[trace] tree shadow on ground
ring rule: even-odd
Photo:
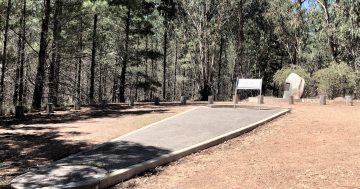
[[[59,138],[63,134],[65,134],[55,130],[47,130],[41,132],[31,133],[5,132],[0,135],[0,188],[7,186],[12,178],[29,170],[29,169],[50,163],[86,149],[88,149],[93,145],[82,142],[72,142],[60,139]],[[65,133],[75,135],[82,134],[77,132],[73,133]]]
[[[42,124],[53,124],[66,123],[89,119],[94,118],[103,118],[108,117],[115,118],[128,115],[141,115],[151,113],[165,113],[169,111],[165,109],[161,109],[161,107],[150,109],[139,109],[131,110],[130,111],[131,107],[118,104],[112,104],[114,105],[109,105],[105,107],[99,106],[92,106],[83,111],[64,111],[59,114],[59,110],[56,114],[50,114],[50,115],[38,113],[34,113],[28,114],[22,119],[17,119],[13,116],[4,117],[0,117],[0,128],[1,126],[5,129],[15,129],[10,126],[20,125],[21,124],[25,125]]]
[[[151,146],[147,146],[137,143],[125,141],[116,141],[114,142],[109,142],[93,150],[83,152],[74,156],[58,161],[54,167],[56,168],[60,165],[71,166],[89,166],[105,171],[105,173],[110,173],[113,171],[125,168],[149,160],[160,157],[160,156],[171,153],[171,151]],[[89,169],[85,169],[73,172],[66,173],[60,177],[50,177],[46,175],[54,171],[44,170],[46,171],[41,170],[34,171],[43,175],[41,176],[37,176],[37,180],[25,180],[20,183],[26,188],[37,188],[57,185],[59,183],[74,183],[87,180],[97,181],[99,177],[88,175]],[[106,175],[102,175],[101,178],[105,176]]]
[[[158,148],[153,146],[145,146],[141,144],[127,141],[113,141],[105,144],[101,146],[95,150],[85,151],[75,157],[70,158],[65,160],[64,163],[94,165],[100,167],[109,171],[123,169],[133,165],[159,157],[163,155],[171,153],[170,150]]]

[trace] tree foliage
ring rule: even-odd
[[[195,1],[189,0],[58,0],[35,1],[23,0],[0,0],[0,30],[0,60],[1,64],[0,79],[0,103],[1,109],[15,105],[32,106],[37,109],[45,107],[46,103],[53,103],[60,106],[76,103],[89,104],[103,101],[122,102],[132,98],[138,101],[148,101],[160,96],[165,100],[178,100],[183,95],[196,100],[206,100],[209,95],[215,95],[218,100],[229,100],[232,95],[236,77],[253,78],[264,78],[265,95],[281,95],[282,86],[288,72],[294,72],[308,80],[316,71],[320,93],[329,92],[339,96],[343,86],[335,91],[326,87],[330,79],[337,78],[339,73],[329,70],[338,65],[345,73],[360,73],[360,2],[356,0],[341,1],[325,0],[202,0]],[[244,91],[241,95],[245,97],[253,94]],[[346,89],[350,93],[355,89],[346,85]],[[335,73],[330,76],[324,72]],[[307,95],[316,95],[315,91]]]
[[[331,98],[334,98],[338,96],[342,96],[352,94],[355,90],[359,81],[359,76],[350,66],[345,63],[341,63],[339,64],[335,63],[331,63],[329,67],[319,70],[314,74],[317,85],[317,89],[319,94],[327,95]]]

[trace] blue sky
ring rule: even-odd
[[[304,7],[304,8],[308,9],[310,7],[309,0],[306,0],[303,5]]]

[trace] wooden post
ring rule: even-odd
[[[160,99],[157,97],[154,98],[154,103],[156,106],[160,105]]]
[[[347,107],[348,106],[353,106],[353,99],[351,95],[346,95],[345,97]]]
[[[15,111],[15,115],[17,119],[22,119],[24,116],[24,106],[16,106]]]
[[[326,102],[326,98],[328,98],[324,95],[320,95],[320,105],[324,105],[328,104]]]
[[[238,104],[239,100],[237,96],[238,95],[233,95],[233,100],[234,104]]]
[[[185,96],[181,96],[180,103],[182,105],[186,105],[187,102],[185,101],[187,100]]]
[[[134,99],[132,98],[130,98],[129,105],[131,107],[135,106],[134,105]]]
[[[293,97],[292,95],[288,97],[289,103],[291,105],[295,104],[294,103],[294,95]]]
[[[77,111],[81,109],[80,102],[76,100],[74,103],[74,109]]]
[[[208,96],[208,104],[214,104],[214,96]]]
[[[50,114],[54,112],[53,107],[53,103],[48,103],[47,105],[47,109],[46,110],[47,114]]]

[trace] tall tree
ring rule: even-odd
[[[92,44],[91,58],[90,77],[90,90],[89,94],[90,104],[94,104],[95,83],[95,74],[96,60],[97,42],[97,29],[98,15],[96,12],[93,17],[93,25]]]
[[[163,45],[163,83],[162,85],[163,99],[166,100],[166,81],[167,75],[166,77],[167,69],[167,58],[168,54],[167,52],[168,50],[169,34],[171,23],[176,17],[177,11],[177,2],[174,0],[161,0],[161,2],[158,8],[164,18],[163,24],[164,26]]]
[[[0,88],[0,114],[3,114],[3,106],[5,95],[5,82],[4,84],[5,79],[5,75],[7,64],[7,55],[8,37],[9,25],[11,8],[12,4],[11,5],[11,0],[8,0],[7,5],[6,13],[5,26],[4,39],[3,44],[3,48],[1,69]]]
[[[49,0],[44,0],[44,11],[42,19],[41,30],[40,45],[38,58],[37,75],[36,73],[35,86],[33,95],[32,108],[35,109],[40,109],[41,107],[45,77],[45,67],[48,54],[47,52],[48,40],[48,36],[49,24],[51,8],[51,1]]]
[[[56,0],[55,2],[55,6],[54,8],[55,10],[53,18],[53,37],[52,52],[53,50],[52,58],[49,69],[49,102],[51,102],[56,106],[58,106],[58,97],[59,79],[60,65],[60,61],[61,55],[60,57],[61,31],[61,24],[60,20],[62,15],[62,8],[63,4],[62,0]]]

